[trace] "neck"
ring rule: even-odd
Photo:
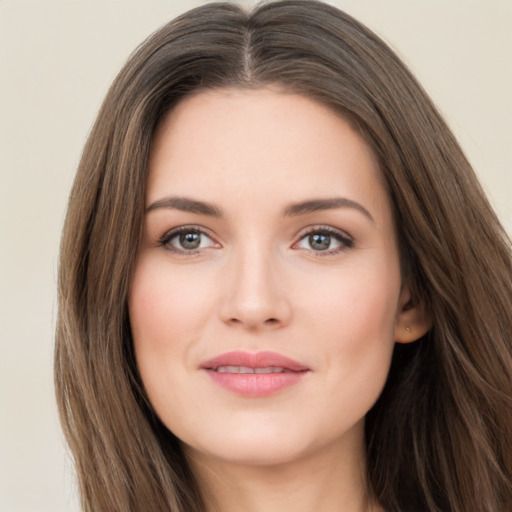
[[[268,464],[235,463],[195,452],[190,448],[185,449],[191,467],[198,481],[208,512],[264,512],[272,511],[289,512],[311,512],[321,510],[325,512],[382,512],[381,508],[368,497],[367,487],[364,443],[362,436],[359,443],[350,445],[350,449],[343,449],[343,442],[337,441],[294,460]]]

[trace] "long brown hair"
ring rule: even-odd
[[[387,385],[366,420],[368,489],[387,511],[500,512],[512,509],[512,262],[510,241],[493,212],[455,138],[419,84],[392,51],[377,36],[348,15],[326,4],[305,0],[286,0],[262,4],[249,13],[234,4],[209,4],[186,13],[157,31],[134,53],[111,86],[84,150],[69,202],[61,248],[55,364],[56,391],[63,427],[75,460],[84,511],[201,511],[206,509],[177,439],[157,419],[143,391],[134,360],[126,300],[142,228],[148,152],[158,121],[183,97],[204,89],[231,86],[242,88],[278,84],[324,103],[353,122],[377,155],[395,210],[404,277],[412,286],[414,297],[429,309],[433,329],[416,343],[396,346]]]

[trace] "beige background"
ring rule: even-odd
[[[125,1],[12,1],[0,1],[0,381],[0,512],[58,512],[78,510],[70,462],[66,456],[56,416],[52,385],[52,352],[55,311],[55,289],[58,243],[67,197],[82,146],[105,91],[127,56],[144,37],[176,14],[204,2],[185,0],[161,2]],[[378,32],[403,56],[429,91],[466,149],[507,229],[512,233],[512,94],[512,2],[495,0],[339,0],[330,2],[346,10]]]

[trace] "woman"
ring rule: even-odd
[[[419,85],[390,49],[370,31],[339,10],[319,2],[289,0],[261,5],[250,13],[232,4],[211,4],[189,12],[154,33],[132,56],[111,87],[86,146],[71,195],[61,249],[60,300],[56,353],[56,385],[63,426],[75,458],[84,510],[223,510],[504,511],[512,507],[512,270],[510,244],[455,139]]]

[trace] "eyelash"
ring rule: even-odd
[[[338,254],[347,250],[354,246],[354,239],[346,232],[327,226],[312,226],[307,228],[301,233],[299,239],[292,245],[292,249],[308,237],[318,234],[323,235],[327,235],[340,243],[340,246],[333,249],[328,249],[316,251],[312,248],[303,250],[308,250],[317,257],[324,257]],[[208,233],[209,232],[198,226],[189,225],[176,228],[166,233],[159,241],[158,245],[175,254],[186,256],[191,256],[200,253],[205,248],[199,248],[191,250],[181,249],[171,246],[170,242],[181,234],[194,233],[208,237],[213,243],[218,245]]]
[[[316,257],[325,257],[339,254],[354,247],[354,239],[347,233],[329,226],[317,225],[319,226],[311,226],[305,229],[300,235],[299,240],[292,245],[295,246],[308,237],[317,234],[327,235],[340,243],[340,246],[333,249],[329,249],[318,251],[311,249],[308,250]]]
[[[169,244],[172,240],[182,234],[191,233],[196,233],[202,236],[205,236],[209,238],[213,241],[212,237],[202,228],[198,226],[190,225],[186,225],[188,226],[183,226],[173,229],[165,234],[159,241],[159,246],[163,247],[167,250],[176,254],[188,256],[197,254],[204,248],[200,248],[191,250],[181,249],[174,247]]]

